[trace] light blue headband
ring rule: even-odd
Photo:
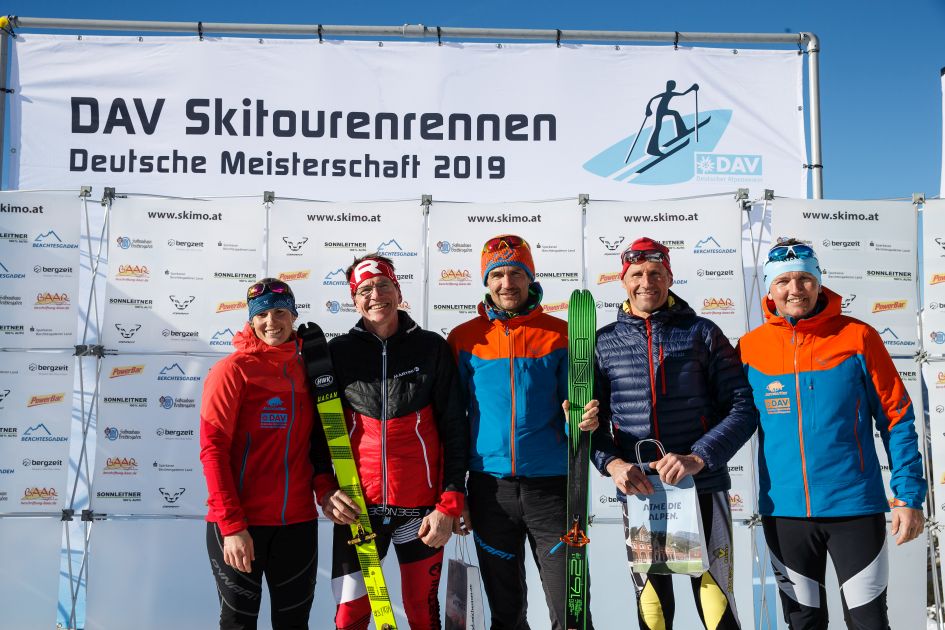
[[[808,258],[791,258],[781,261],[767,261],[764,266],[764,279],[765,287],[770,290],[771,283],[780,275],[787,272],[805,272],[815,277],[819,285],[822,285],[822,273],[819,266],[819,262],[816,257],[810,257]]]

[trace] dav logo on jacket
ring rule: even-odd
[[[778,380],[773,380],[765,388],[765,410],[770,415],[784,414],[791,413],[791,403],[783,384]]]
[[[281,398],[277,396],[268,400],[262,410],[260,417],[260,428],[281,429],[285,428],[288,422],[288,415],[287,410]]]

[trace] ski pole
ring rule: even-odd
[[[644,126],[650,114],[646,114],[644,119],[628,152],[625,159],[625,164],[629,162],[630,157],[633,151],[641,133]]]
[[[697,144],[699,141],[699,118],[698,95],[698,87],[695,91],[695,140]]]

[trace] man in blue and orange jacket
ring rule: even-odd
[[[539,570],[554,630],[565,628],[565,551],[548,554],[566,531],[567,475],[566,419],[561,410],[567,396],[568,347],[566,322],[541,311],[542,288],[534,279],[535,268],[528,242],[516,235],[500,235],[485,242],[481,259],[483,283],[488,289],[477,317],[455,328],[447,338],[457,358],[461,385],[465,395],[471,433],[466,526],[473,529],[482,578],[492,614],[491,629],[498,630],[528,628],[524,558],[526,537]],[[597,401],[591,401],[585,409],[581,430],[593,430],[597,425]]]
[[[769,295],[763,302],[766,322],[740,339],[739,348],[761,417],[759,462],[760,494],[759,507],[778,582],[785,619],[793,630],[827,627],[827,611],[824,584],[827,554],[831,556],[841,588],[844,612],[849,629],[889,629],[886,603],[888,568],[884,514],[892,507],[892,531],[899,545],[916,537],[923,529],[922,505],[926,492],[911,401],[879,334],[868,324],[841,314],[841,297],[821,284],[821,270],[813,248],[792,238],[772,246],[763,270]],[[889,456],[893,497],[887,500],[872,437],[874,420]]]

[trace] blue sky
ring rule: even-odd
[[[715,2],[688,0],[643,3],[635,0],[596,2],[518,1],[406,2],[363,0],[355,3],[204,1],[127,2],[109,1],[17,0],[6,5],[3,11],[20,16],[182,21],[372,25],[424,24],[428,26],[587,29],[700,32],[815,32],[821,39],[821,88],[825,197],[836,199],[878,199],[908,197],[913,192],[924,192],[930,197],[939,195],[941,174],[942,100],[940,70],[945,64],[941,35],[945,30],[945,0],[910,0],[895,4],[873,0],[793,1],[726,0]]]

